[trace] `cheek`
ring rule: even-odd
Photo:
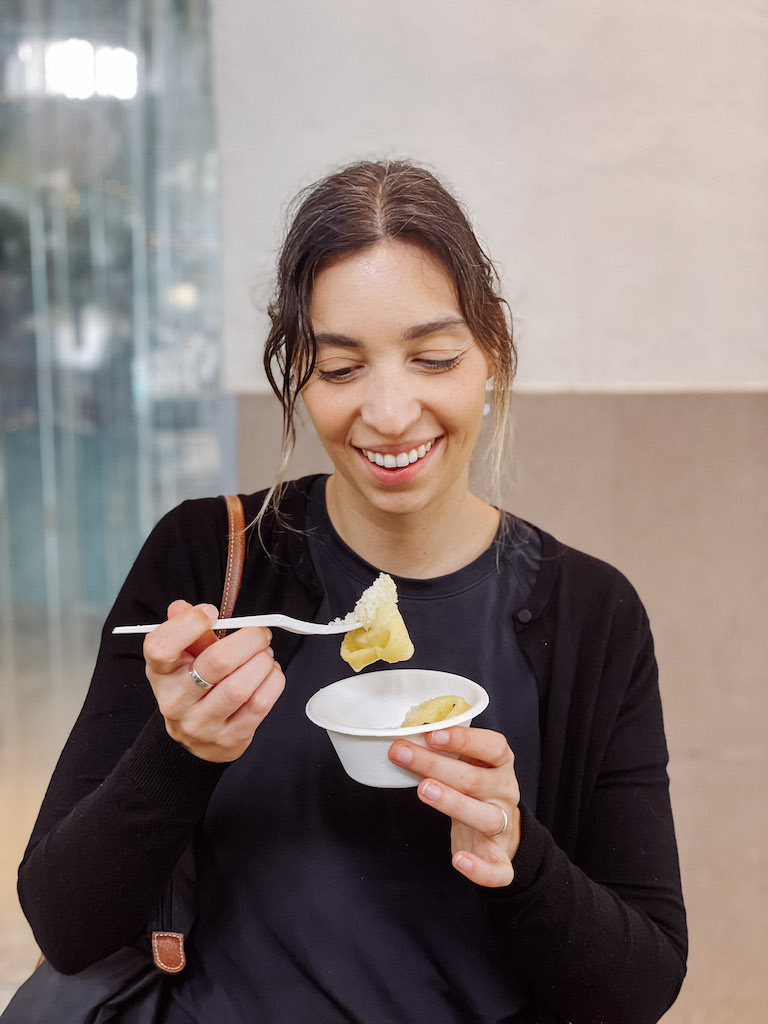
[[[349,417],[347,406],[343,394],[328,393],[327,389],[322,389],[309,384],[303,391],[304,406],[318,436],[332,439],[341,433],[345,432]]]
[[[482,388],[468,385],[456,389],[450,399],[443,404],[444,418],[444,423],[455,430],[475,436],[479,431],[482,424],[484,407],[486,402],[484,382]]]

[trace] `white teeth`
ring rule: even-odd
[[[377,465],[388,469],[403,468],[423,458],[432,447],[434,442],[431,441],[407,452],[401,452],[396,455],[388,453],[384,455],[378,452],[371,450],[363,449],[363,454],[367,457],[369,461]]]

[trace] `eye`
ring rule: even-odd
[[[448,359],[439,359],[421,358],[417,360],[420,366],[429,371],[434,372],[446,371],[454,368],[459,362],[462,356],[458,355]]]
[[[324,369],[316,366],[315,372],[321,381],[341,383],[352,378],[359,367],[354,366],[346,366],[334,369]]]

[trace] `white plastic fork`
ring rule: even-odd
[[[218,619],[212,624],[211,629],[235,629],[252,626],[273,627],[281,628],[294,633],[304,635],[323,635],[345,633],[360,626],[360,622],[337,622],[326,624],[305,621],[280,613]],[[161,623],[117,626],[112,629],[113,634],[146,634],[157,628]]]

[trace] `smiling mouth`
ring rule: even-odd
[[[359,449],[370,461],[380,467],[391,470],[403,468],[424,458],[431,449],[438,439],[436,438],[417,447],[397,453],[383,453],[367,449]]]

